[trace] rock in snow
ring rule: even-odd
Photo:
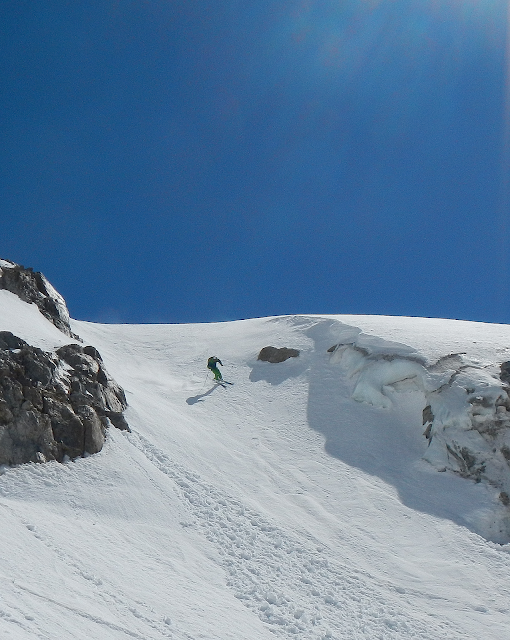
[[[66,457],[71,458],[99,452],[103,447],[106,429],[110,423],[121,429],[129,429],[123,413],[127,406],[123,390],[107,373],[99,353],[94,347],[72,344],[60,347],[53,352],[47,352],[29,344],[9,331],[0,331],[0,464],[12,465],[30,462],[62,461]],[[70,329],[68,312],[63,298],[56,292],[43,275],[5,261],[0,261],[0,282],[4,288],[18,295],[24,302],[35,303],[43,315],[68,336],[77,337]]]
[[[258,356],[258,360],[267,362],[272,363],[280,363],[290,358],[295,358],[299,356],[299,350],[285,347],[279,348],[271,346],[265,346],[260,352]]]

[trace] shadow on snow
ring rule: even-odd
[[[324,436],[326,453],[346,464],[378,477],[395,488],[403,504],[415,510],[453,521],[472,530],[473,526],[468,519],[473,510],[486,508],[487,494],[477,484],[448,473],[440,473],[421,459],[427,447],[427,441],[423,435],[422,412],[425,405],[424,393],[418,390],[391,393],[392,409],[383,409],[357,402],[351,398],[354,381],[347,378],[340,366],[331,364],[327,350],[338,341],[338,334],[347,327],[337,320],[298,317],[284,319],[299,326],[314,341],[315,347],[309,355],[304,354],[291,363],[287,361],[280,364],[258,363],[254,365],[250,375],[250,381],[264,380],[274,386],[307,372],[309,379],[309,392],[307,408],[307,418],[310,428]]]
[[[220,387],[222,385],[217,384],[213,384],[215,385],[210,389],[204,393],[194,396],[187,398],[186,401],[188,405],[193,405],[199,402],[203,402],[205,398],[213,393],[216,389]]]

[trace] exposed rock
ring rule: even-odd
[[[75,410],[82,423],[84,428],[84,450],[91,454],[97,453],[102,449],[105,438],[105,423],[103,423],[98,414],[92,407],[85,405],[77,406]]]
[[[427,405],[423,410],[422,414],[423,418],[422,424],[426,426],[425,430],[423,434],[429,441],[430,439],[434,420],[434,416],[430,405]]]
[[[8,331],[0,331],[0,464],[17,464],[28,462],[62,461],[65,455],[72,458],[100,451],[104,443],[106,430],[111,425],[121,429],[130,429],[122,413],[127,405],[123,390],[109,375],[97,350],[93,346],[67,345],[52,353],[28,345],[25,341]],[[68,336],[81,340],[71,331],[69,314],[65,301],[41,273],[5,260],[0,260],[0,288],[12,292],[25,302],[35,304],[43,315]]]
[[[0,349],[6,350],[13,349],[20,349],[28,345],[25,341],[8,331],[0,331]]]
[[[422,415],[423,419],[421,424],[425,425],[434,421],[434,415],[433,413],[430,405],[427,405],[423,410]]]
[[[75,339],[80,339],[71,330],[69,313],[64,299],[47,280],[43,274],[5,260],[0,260],[0,289],[5,289],[15,294],[24,302],[36,304],[42,314],[48,319],[62,332]]]
[[[501,364],[501,366],[500,379],[505,383],[510,384],[510,362],[506,361]]]
[[[74,370],[71,379],[71,402],[75,405],[90,405],[95,407],[100,413],[114,422],[127,406],[124,390],[113,380],[104,367],[101,357],[94,347],[87,346],[83,347],[77,344],[71,344],[60,348],[55,352]]]
[[[89,453],[98,453],[104,444],[106,429],[110,424],[122,429],[129,429],[122,413],[127,405],[123,389],[108,375],[97,349],[76,344],[66,345],[52,354],[31,346],[9,332],[0,332],[0,463],[8,465],[53,460],[62,461],[65,456],[73,458]]]
[[[299,356],[299,350],[284,347],[282,348],[277,348],[272,346],[268,346],[263,348],[260,352],[258,356],[258,360],[264,361],[272,363],[280,363],[290,358],[294,358]]]

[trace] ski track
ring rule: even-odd
[[[328,560],[328,550],[304,532],[299,538],[277,527],[262,515],[202,480],[199,475],[176,463],[139,433],[125,433],[131,443],[140,450],[153,465],[176,482],[189,509],[191,521],[181,522],[182,527],[197,527],[216,549],[227,576],[227,584],[238,598],[266,624],[274,634],[282,638],[302,637],[308,640],[342,639],[357,640],[461,640],[470,638],[448,622],[436,622],[432,613],[420,617],[402,606],[402,594],[396,588],[394,600],[387,597],[388,584],[377,591],[357,571]]]
[[[3,605],[8,607],[11,612],[0,607],[0,620],[15,624],[20,627],[27,633],[27,637],[35,637],[47,640],[65,636],[70,631],[64,624],[60,625],[59,633],[42,631],[41,625],[49,627],[48,620],[37,619],[31,606],[32,600],[24,609],[23,604],[23,593],[34,597],[44,604],[53,605],[63,612],[68,611],[89,624],[88,631],[76,630],[72,637],[87,640],[91,637],[113,640],[131,638],[140,640],[169,638],[175,640],[193,640],[187,633],[174,634],[169,627],[168,618],[156,614],[154,610],[142,601],[134,601],[115,584],[109,583],[108,578],[95,576],[74,554],[65,551],[53,541],[51,533],[44,527],[34,525],[5,502],[1,502],[0,506],[8,511],[41,543],[53,554],[57,561],[66,567],[86,585],[91,585],[103,606],[118,620],[131,621],[130,625],[120,625],[99,615],[86,612],[82,609],[57,600],[30,585],[25,584],[18,579],[10,579],[19,597],[15,604],[0,601]],[[24,466],[24,471],[40,477],[45,474],[36,465]],[[13,478],[15,484],[27,479]],[[50,484],[49,478],[45,478],[45,483]],[[55,624],[55,615],[51,624]]]

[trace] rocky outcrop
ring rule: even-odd
[[[272,346],[268,346],[263,348],[260,352],[258,356],[258,360],[273,363],[280,363],[290,358],[294,358],[299,356],[299,350],[284,347],[282,348],[277,348]]]
[[[25,302],[36,304],[42,314],[56,326],[63,333],[75,339],[80,340],[71,330],[69,313],[64,299],[47,280],[43,274],[5,260],[0,260],[0,288],[12,292]]]
[[[99,452],[104,444],[107,427],[111,424],[121,429],[129,429],[122,412],[127,405],[123,390],[107,373],[100,355],[94,347],[75,344],[67,345],[53,352],[47,352],[29,345],[11,332],[0,332],[0,464],[10,465],[28,462],[62,461],[66,456],[72,458]]]
[[[107,373],[100,355],[94,347],[71,343],[52,352],[45,352],[7,331],[0,331],[0,464],[10,465],[31,462],[59,461],[99,452],[105,441],[106,430],[111,424],[120,429],[129,429],[123,413],[127,405],[123,390]],[[69,314],[65,301],[41,273],[5,260],[0,260],[0,288],[15,294],[24,302],[35,304],[43,315],[67,336],[80,340],[71,330]]]

